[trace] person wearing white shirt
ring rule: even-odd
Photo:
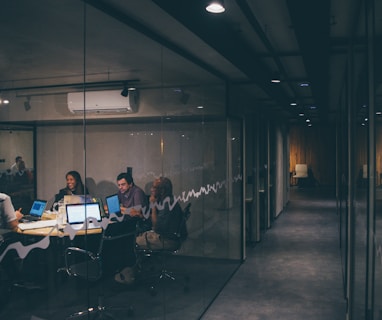
[[[16,174],[19,170],[19,164],[22,160],[22,157],[21,156],[17,156],[15,159],[15,163],[10,167],[11,171],[12,176],[13,175]]]
[[[17,230],[18,225],[19,221],[23,216],[21,212],[22,209],[15,210],[11,200],[10,196],[4,193],[0,193],[0,228],[5,229]]]

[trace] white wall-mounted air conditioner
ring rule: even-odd
[[[84,100],[84,92],[73,92],[67,94],[67,98],[68,108],[70,112],[75,114],[82,113],[98,113],[102,114],[109,113],[135,113],[138,109],[138,96],[136,90],[130,91],[127,97],[122,96],[120,90],[104,90],[100,91],[86,91]]]

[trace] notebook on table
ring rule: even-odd
[[[43,214],[47,204],[47,201],[45,200],[34,200],[34,201],[28,214],[25,214],[21,220],[23,222],[36,221],[41,220],[41,218]]]
[[[85,221],[91,218],[92,222],[87,223],[87,228],[90,229],[96,228],[100,228],[100,226],[93,223],[94,221],[101,222],[102,219],[100,205],[97,201],[93,203],[67,204],[66,209],[67,223],[70,224],[73,229],[83,229]]]
[[[115,194],[108,196],[105,198],[108,211],[108,214],[115,214],[118,216],[122,215],[121,214],[120,203],[118,196],[118,194]]]

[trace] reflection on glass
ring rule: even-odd
[[[16,127],[8,128],[0,128],[0,144],[2,147],[2,152],[0,164],[0,191],[11,196],[13,204],[16,209],[22,208],[22,213],[29,213],[32,204],[35,196],[34,181],[35,181],[34,170],[33,130],[26,128],[18,128]]]

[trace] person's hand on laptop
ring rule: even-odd
[[[23,218],[23,214],[21,213],[22,209],[23,208],[19,208],[19,209],[15,211],[16,217],[16,218],[18,221]]]

